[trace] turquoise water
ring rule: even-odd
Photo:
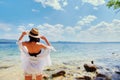
[[[90,62],[92,59],[96,64],[100,65],[104,65],[112,67],[117,66],[119,66],[120,64],[120,43],[66,43],[62,42],[64,43],[52,43],[52,44],[55,48],[58,51],[54,52],[51,52],[51,57],[54,64],[54,62],[61,63],[65,63],[70,62],[74,64],[75,64],[76,61],[76,65],[81,62],[85,63],[86,62]],[[18,48],[18,45],[14,43],[0,43],[0,61],[18,61],[20,60],[19,55],[20,57],[20,52]]]

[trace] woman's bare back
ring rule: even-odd
[[[38,42],[23,42],[22,45],[27,47],[29,53],[38,53],[41,49],[45,49],[47,47],[43,44]]]

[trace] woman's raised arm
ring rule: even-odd
[[[24,35],[27,35],[27,32],[22,32],[22,33],[18,41],[21,41],[23,39]]]
[[[47,44],[49,46],[51,46],[50,42],[49,42],[45,36],[40,36],[40,38],[44,40]]]

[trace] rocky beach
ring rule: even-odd
[[[48,76],[43,76],[44,78],[44,80],[120,80],[120,68],[119,66],[115,66],[117,67],[111,69],[106,67],[100,66],[93,64],[90,62],[91,63],[86,63],[84,64],[80,62],[71,62],[67,63],[53,64],[52,66],[48,67],[45,68],[43,72],[43,75],[47,75]],[[20,62],[19,60],[17,64],[1,64],[0,69],[0,80],[24,80],[24,74],[21,67]],[[33,80],[35,79],[33,76]],[[87,67],[87,68],[85,67],[86,65]]]

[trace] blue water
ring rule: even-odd
[[[77,62],[90,62],[91,60],[95,61],[95,63],[104,65],[113,67],[115,66],[119,66],[120,64],[120,43],[66,43],[62,42],[64,43],[52,43],[52,44],[55,48],[58,51],[51,53],[51,57],[53,62],[76,62],[77,65]],[[18,48],[18,45],[14,43],[10,43],[4,44],[6,43],[0,43],[0,60],[3,61],[5,60],[6,62],[6,59],[10,61],[10,60],[15,61],[17,58],[19,61],[20,52]]]

